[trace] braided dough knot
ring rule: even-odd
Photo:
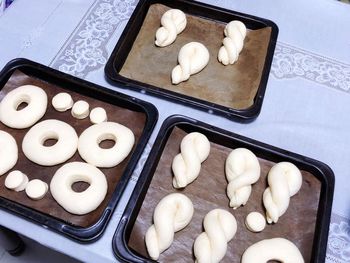
[[[281,162],[274,165],[269,172],[268,177],[268,181],[269,187],[264,190],[263,197],[263,202],[266,209],[266,215],[268,223],[277,222],[280,216],[284,214],[287,209],[289,205],[290,197],[294,196],[298,192],[301,187],[302,183],[302,176],[300,171],[294,164],[287,162]]]
[[[204,219],[203,223],[205,232],[201,233],[196,239],[194,243],[194,253],[196,258],[196,262],[201,263],[209,263],[220,262],[224,257],[226,253],[227,249],[227,244],[234,236],[237,230],[237,223],[235,218],[232,214],[225,210],[221,209],[214,209],[207,214]]]
[[[247,149],[243,148],[237,148],[230,153],[226,160],[225,169],[226,177],[229,182],[227,188],[227,194],[230,200],[230,206],[235,209],[241,206],[241,205],[245,205],[249,198],[252,189],[251,185],[258,181],[260,174],[260,167],[259,162],[257,158],[254,153]]]
[[[169,248],[174,238],[174,233],[182,229],[187,226],[191,219],[193,215],[194,210],[193,205],[190,199],[184,195],[179,193],[173,193],[164,197],[158,204],[155,209],[153,217],[154,224],[147,230],[146,234],[145,239],[147,250],[149,254],[152,259],[157,260],[162,252]]]
[[[201,167],[201,163],[208,157],[210,150],[210,143],[206,136],[200,133],[196,132],[192,132],[185,136],[182,140],[180,147],[181,153],[175,156],[172,163],[172,169],[174,174],[173,183],[174,188],[181,188],[185,187],[192,182],[198,177]]]
[[[246,28],[245,26],[242,22],[235,20],[227,24],[224,30],[224,33],[226,37],[223,39],[223,45],[219,50],[218,56],[218,60],[223,64],[226,65],[235,63],[238,59],[239,54],[241,51],[243,47],[244,40],[246,36]]]
[[[186,44],[181,48],[179,52],[178,59],[179,65],[175,66],[172,72],[172,83],[175,84],[188,80],[190,76],[199,72],[208,64],[209,60],[209,52],[207,48],[202,44],[198,42],[191,42]]]
[[[161,19],[161,23],[162,27],[158,28],[156,32],[156,37],[155,44],[160,47],[164,47],[169,45],[173,43],[175,40],[178,34],[182,32],[185,29],[187,22],[185,14],[181,10],[177,9],[170,9],[164,13]]]

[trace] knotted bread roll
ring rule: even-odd
[[[268,177],[268,181],[269,187],[264,190],[263,197],[263,202],[266,209],[266,215],[268,223],[277,223],[280,216],[284,214],[287,209],[289,205],[290,197],[294,196],[298,192],[301,187],[302,183],[302,176],[300,170],[293,164],[289,162],[281,162],[274,165],[269,172]]]

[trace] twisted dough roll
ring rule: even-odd
[[[233,207],[235,209],[241,206],[241,205],[245,205],[249,198],[252,189],[251,185],[258,181],[260,174],[260,167],[259,162],[257,158],[254,153],[247,149],[243,148],[237,148],[230,153],[226,160],[225,167],[225,171],[228,182],[227,190],[227,194],[230,200],[230,207]]]
[[[198,42],[191,42],[186,44],[181,48],[179,52],[178,59],[179,64],[172,70],[172,84],[179,84],[180,82],[188,80],[190,76],[199,72],[208,64],[209,60],[209,52],[207,48],[202,44]]]
[[[193,215],[193,205],[190,199],[184,195],[179,193],[173,193],[164,197],[158,204],[155,209],[153,217],[154,224],[147,230],[145,238],[146,245],[148,253],[152,259],[157,260],[162,252],[169,248],[173,240],[174,236],[174,232],[181,230],[187,226],[191,219]]]
[[[266,209],[266,215],[268,223],[277,223],[280,216],[284,214],[287,209],[289,205],[290,197],[294,196],[298,192],[301,187],[302,183],[302,176],[300,171],[294,164],[287,162],[281,162],[274,165],[269,172],[268,177],[268,181],[269,187],[264,191],[263,196],[263,202]]]
[[[240,53],[243,47],[244,40],[246,36],[246,28],[245,26],[242,22],[235,20],[227,24],[224,30],[224,33],[226,37],[223,39],[223,45],[219,50],[218,56],[218,60],[224,65],[233,64],[238,60],[239,53]]]
[[[169,45],[173,43],[175,40],[178,34],[182,32],[185,29],[187,22],[185,14],[181,10],[177,9],[170,9],[164,13],[161,19],[161,23],[162,27],[159,28],[156,32],[156,37],[155,44],[160,47],[164,47]]]
[[[180,147],[181,153],[175,156],[172,163],[172,169],[174,174],[173,183],[174,188],[183,188],[192,182],[198,177],[201,167],[201,163],[208,157],[210,150],[210,143],[206,136],[200,133],[196,132],[192,132],[187,135],[182,139]]]
[[[232,214],[225,210],[221,209],[214,209],[207,214],[204,219],[203,223],[205,232],[201,233],[196,239],[194,243],[194,253],[196,258],[196,262],[201,263],[211,263],[220,262],[224,257],[226,253],[227,249],[227,244],[234,236],[237,230],[237,223],[235,218]]]

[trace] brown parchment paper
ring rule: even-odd
[[[252,105],[261,79],[264,64],[272,28],[268,27],[257,30],[248,30],[243,49],[238,60],[234,65],[224,66],[217,60],[217,54],[222,44],[222,40],[224,36],[223,31],[226,24],[220,22],[202,18],[187,14],[187,25],[184,31],[178,35],[174,43],[169,46],[161,48],[154,45],[155,31],[159,28],[161,16],[170,8],[160,4],[153,4],[150,7],[142,26],[130,52],[122,68],[119,73],[125,77],[152,85],[161,88],[235,109],[245,109]],[[191,76],[189,80],[176,85],[171,85],[171,71],[177,64],[178,53],[181,47],[185,44],[193,41],[201,42],[208,48],[210,55],[210,59],[208,65],[199,73]]]
[[[226,255],[222,262],[240,262],[241,257],[246,248],[256,242],[266,238],[281,237],[289,239],[299,248],[306,262],[310,262],[317,211],[321,185],[317,178],[305,171],[301,171],[303,178],[303,184],[298,194],[291,198],[288,210],[279,220],[277,224],[267,225],[264,231],[260,233],[253,233],[247,230],[244,224],[245,218],[249,212],[258,211],[265,215],[262,200],[262,195],[267,185],[266,175],[274,163],[266,160],[262,156],[258,156],[261,167],[261,176],[258,182],[253,186],[250,198],[246,205],[235,210],[229,207],[229,200],[226,194],[227,183],[224,171],[224,163],[231,149],[211,142],[211,150],[208,158],[202,165],[199,177],[183,190],[175,190],[172,186],[172,179],[171,164],[173,159],[179,152],[179,146],[182,139],[187,133],[175,126],[168,140],[137,218],[133,227],[129,242],[130,247],[143,256],[148,257],[144,241],[144,236],[148,228],[152,223],[153,211],[160,200],[169,193],[180,192],[186,195],[192,200],[194,207],[194,214],[189,226],[175,234],[174,241],[169,249],[162,253],[159,259],[160,262],[194,262],[193,251],[193,244],[196,237],[203,231],[202,224],[205,215],[212,209],[221,208],[229,211],[236,217],[238,228],[235,237],[229,242]]]
[[[75,226],[87,227],[95,223],[99,219],[107,205],[134,150],[139,140],[146,121],[146,117],[144,113],[136,112],[97,100],[65,89],[36,78],[27,75],[17,70],[13,74],[0,92],[0,101],[10,91],[19,86],[29,84],[35,85],[43,88],[48,96],[48,107],[45,115],[40,121],[47,119],[57,119],[66,122],[74,127],[78,136],[88,127],[92,125],[88,116],[86,119],[80,120],[73,118],[70,110],[62,113],[55,111],[51,103],[53,96],[60,92],[67,92],[71,94],[74,101],[82,99],[86,101],[90,104],[90,109],[98,106],[102,107],[106,110],[109,121],[114,121],[126,126],[132,130],[135,135],[136,141],[133,149],[126,160],[115,167],[100,169],[106,176],[108,184],[108,191],[104,200],[96,210],[81,216],[71,214],[67,212],[54,200],[49,191],[42,200],[34,201],[27,197],[24,191],[20,192],[9,190],[3,185],[7,174],[0,177],[0,196],[62,220]],[[45,167],[34,163],[27,159],[24,155],[21,147],[23,138],[26,133],[30,128],[19,130],[9,128],[0,122],[0,129],[10,133],[16,139],[19,152],[19,158],[17,163],[12,170],[19,170],[23,172],[28,176],[29,180],[36,179],[40,179],[44,181],[49,185],[52,177],[58,168],[60,168],[63,164],[49,167]],[[79,191],[86,189],[87,184],[83,183],[77,183],[73,185],[73,189]],[[75,155],[66,162],[79,161],[83,161],[77,151]],[[108,143],[104,146],[108,147]]]

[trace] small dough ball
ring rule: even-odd
[[[101,107],[97,107],[93,109],[92,109],[90,113],[90,121],[94,124],[102,123],[107,121],[107,114],[105,109]]]
[[[248,214],[245,221],[245,224],[248,230],[249,230],[252,232],[260,232],[264,230],[266,225],[265,217],[260,213],[258,212],[252,212]]]
[[[14,170],[8,174],[5,180],[5,187],[9,189],[13,190],[17,192],[23,191],[26,187],[28,183],[28,178],[25,174],[18,170]]]
[[[76,102],[75,102],[72,108],[72,116],[78,119],[82,119],[86,118],[89,114],[89,105],[86,101],[80,100]]]
[[[43,182],[44,181],[37,179],[33,179],[35,180],[31,180],[27,185],[25,189],[25,191],[28,197],[34,200],[37,200],[42,199],[47,192],[48,191],[48,187],[47,183]]]
[[[71,95],[65,92],[61,92],[63,93],[59,93],[53,97],[52,102],[53,107],[58,111],[61,112],[63,112],[67,110],[72,108],[73,104],[74,103],[72,98]]]

